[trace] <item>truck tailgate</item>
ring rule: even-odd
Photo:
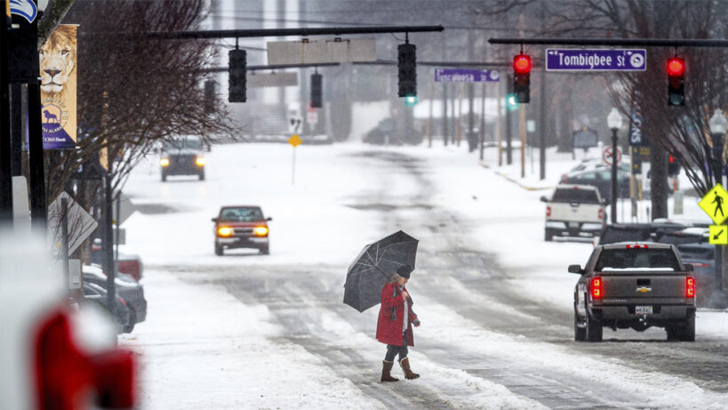
[[[551,215],[546,219],[549,220],[560,221],[593,222],[601,222],[599,215],[602,205],[598,204],[592,204],[575,202],[573,203],[550,203],[551,209]]]
[[[602,278],[603,284],[604,300],[624,299],[628,300],[653,299],[660,298],[681,299],[686,298],[686,294],[687,284],[686,283],[687,273],[683,272],[626,271],[616,270],[605,270],[598,274]]]

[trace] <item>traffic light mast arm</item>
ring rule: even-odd
[[[273,37],[298,36],[306,37],[324,35],[374,34],[393,33],[438,32],[444,31],[444,26],[438,25],[436,26],[383,26],[349,27],[309,28],[290,28],[235,30],[178,31],[172,32],[122,33],[114,33],[105,35],[121,36],[128,38],[136,38],[140,37],[160,39],[209,39],[232,38]],[[104,35],[97,33],[90,33],[87,35]]]
[[[642,38],[622,39],[600,38],[576,38],[572,39],[556,38],[533,38],[529,39],[519,38],[491,38],[487,41],[492,44],[544,45],[590,46],[634,46],[675,47],[691,47],[728,48],[728,40],[710,39],[656,39]]]

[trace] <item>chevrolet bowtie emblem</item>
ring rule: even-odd
[[[646,287],[642,286],[644,287],[639,287],[635,290],[638,292],[642,293],[646,293],[651,291],[653,290],[649,287]]]

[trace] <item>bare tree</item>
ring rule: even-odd
[[[212,76],[204,70],[213,63],[216,50],[212,42],[197,40],[166,40],[152,39],[142,36],[128,37],[133,33],[181,31],[199,29],[207,11],[205,0],[160,0],[148,1],[118,0],[113,2],[105,1],[78,1],[65,18],[64,23],[77,23],[79,40],[78,65],[78,109],[79,127],[78,150],[47,153],[47,185],[50,199],[54,198],[64,189],[74,173],[84,166],[88,167],[97,162],[100,153],[105,150],[113,161],[113,176],[115,188],[121,187],[133,167],[162,141],[183,134],[199,135],[208,143],[221,136],[232,136],[225,107],[218,100],[215,104],[216,115],[205,113],[203,82]]]
[[[725,109],[724,91],[726,84],[725,71],[728,61],[725,51],[720,49],[682,48],[676,50],[664,48],[649,48],[647,55],[647,72],[617,75],[618,86],[609,87],[614,101],[625,115],[631,115],[636,109],[643,117],[641,130],[653,143],[651,158],[652,168],[653,218],[667,217],[666,151],[678,159],[699,195],[705,194],[716,183],[711,154],[712,143],[707,126],[710,111],[715,108]],[[667,38],[725,38],[726,34],[723,22],[728,14],[720,1],[655,0],[649,1],[623,0],[567,0],[558,3],[549,2],[550,34],[570,37]],[[677,54],[684,57],[687,63],[685,94],[686,102],[685,107],[668,107],[667,102],[667,82],[664,64],[670,56]]]

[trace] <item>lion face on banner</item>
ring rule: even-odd
[[[76,41],[75,32],[76,28],[71,26],[59,26],[48,39],[39,52],[40,56],[41,80],[41,90],[44,94],[59,97],[68,89],[72,82],[75,82],[75,75],[72,75],[76,66]]]

